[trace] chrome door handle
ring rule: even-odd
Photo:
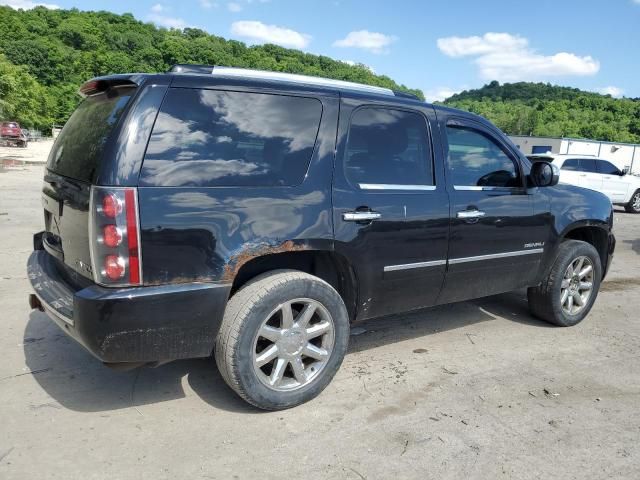
[[[357,211],[353,212],[346,212],[341,215],[344,221],[364,222],[369,221],[380,219],[382,215],[379,213],[371,211]]]
[[[486,214],[485,212],[477,210],[463,210],[465,211],[461,211],[457,212],[457,218],[464,219],[476,219],[484,217]]]
[[[588,175],[584,174],[579,174],[580,177],[585,177]]]

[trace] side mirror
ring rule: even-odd
[[[620,176],[624,176],[627,175],[628,171],[629,171],[629,167],[625,167],[619,172]]]
[[[538,187],[548,187],[558,185],[560,172],[557,166],[545,161],[538,161],[533,163],[531,170],[530,177],[534,185]]]

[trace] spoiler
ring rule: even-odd
[[[116,75],[94,78],[84,83],[80,88],[78,92],[81,96],[85,97],[95,95],[106,91],[111,88],[126,87],[138,87],[142,81],[143,76],[135,74],[133,75]]]

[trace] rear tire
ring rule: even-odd
[[[557,256],[551,271],[539,286],[528,289],[528,301],[531,312],[537,317],[553,324],[564,327],[576,325],[583,320],[592,308],[598,293],[602,276],[602,269],[599,254],[591,244],[582,241],[568,240],[559,245]]]
[[[626,212],[631,213],[637,214],[640,213],[640,189],[639,189],[635,191],[630,200],[624,207]]]
[[[235,293],[228,302],[215,347],[215,359],[224,380],[239,396],[252,405],[265,410],[279,410],[289,408],[313,399],[329,384],[341,364],[347,349],[349,337],[349,317],[344,303],[338,292],[326,282],[307,273],[290,270],[278,270],[259,276]]]

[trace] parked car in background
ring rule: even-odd
[[[29,297],[31,306],[46,312],[67,333],[105,363],[135,366],[214,355],[223,378],[243,399],[265,410],[293,407],[318,395],[330,383],[347,350],[352,322],[527,288],[530,308],[541,319],[563,327],[576,325],[589,313],[612,258],[615,245],[612,204],[601,193],[569,185],[558,185],[558,169],[548,162],[531,163],[506,136],[487,120],[464,111],[431,105],[414,96],[378,87],[298,75],[182,64],[166,74],[113,75],[92,80],[80,88],[84,98],[56,140],[47,163],[42,190],[44,230],[34,235],[34,251],[28,260],[28,276],[35,293]]]
[[[22,147],[27,147],[28,142],[28,138],[24,133],[20,126],[17,122],[0,122],[0,142],[5,145],[15,146]]]
[[[623,206],[628,213],[640,213],[640,177],[627,174],[626,170],[621,170],[608,160],[586,155],[544,154],[542,155],[531,155],[527,157],[532,161],[544,161],[551,162],[560,169],[560,182],[583,187],[598,191],[607,195],[613,204]]]

